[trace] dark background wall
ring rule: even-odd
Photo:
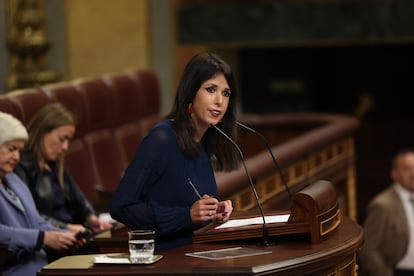
[[[198,43],[227,42],[231,43],[240,42],[260,42],[296,40],[345,39],[367,39],[387,37],[397,37],[410,36],[414,34],[413,24],[414,20],[412,13],[414,9],[414,2],[410,0],[318,0],[294,0],[288,1],[266,0],[247,0],[231,1],[227,0],[217,1],[196,0],[192,1],[183,1],[178,10],[179,14],[178,22],[180,43]]]
[[[414,147],[414,115],[411,94],[414,90],[411,65],[414,64],[414,45],[407,44],[380,45],[287,48],[279,49],[251,49],[239,51],[240,65],[240,84],[242,92],[242,104],[244,112],[298,112],[305,111],[342,113],[359,116],[361,123],[361,130],[356,134],[357,172],[357,181],[360,216],[363,220],[366,205],[371,198],[391,182],[388,173],[391,156],[401,148]]]

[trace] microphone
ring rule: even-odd
[[[267,140],[262,134],[251,128],[239,122],[236,122],[238,126],[239,126],[260,137],[264,144],[266,145],[267,149],[271,156],[275,166],[281,178],[283,184],[290,198],[292,199],[292,195],[287,183],[287,182],[277,161]]]
[[[272,242],[269,241],[268,236],[268,232],[265,217],[265,215],[260,201],[256,190],[249,172],[246,165],[244,156],[240,148],[233,139],[231,139],[228,135],[215,125],[211,124],[212,128],[213,127],[229,141],[230,141],[237,150],[241,158],[243,166],[248,178],[251,187],[254,195],[261,214],[263,221],[262,234],[263,238],[263,242],[258,245],[265,246],[271,246]]]

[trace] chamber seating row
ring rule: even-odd
[[[107,211],[110,196],[115,190],[124,171],[131,160],[135,151],[143,137],[155,123],[160,120],[160,94],[158,80],[154,72],[141,70],[105,75],[97,78],[81,79],[44,86],[36,88],[16,91],[0,96],[0,110],[12,114],[27,124],[36,111],[48,103],[59,102],[63,104],[74,113],[77,119],[77,130],[65,159],[67,167],[82,190],[95,207],[101,211]]]

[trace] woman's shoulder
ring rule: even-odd
[[[158,130],[173,131],[173,124],[172,120],[164,120],[159,122],[152,128],[153,132],[154,130]]]
[[[161,142],[164,141],[164,142],[173,139],[175,140],[175,133],[173,128],[173,124],[171,120],[164,120],[155,125],[151,130],[148,135],[150,137],[153,139],[155,138],[156,140]]]
[[[14,187],[18,189],[24,190],[28,190],[27,186],[25,185],[23,181],[16,173],[12,172],[8,173],[4,176],[6,181],[9,186]]]

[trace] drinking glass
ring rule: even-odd
[[[129,243],[130,261],[133,263],[137,263],[145,261],[152,258],[154,253],[154,244],[155,232],[152,230],[133,230],[128,232],[129,239]]]

